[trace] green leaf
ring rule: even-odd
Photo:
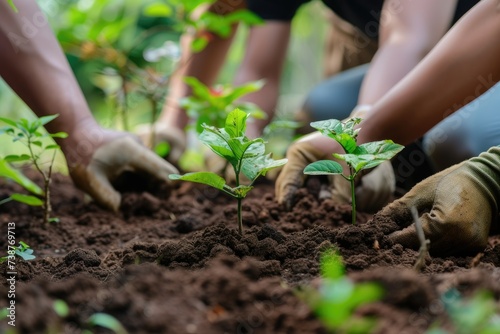
[[[258,91],[264,86],[265,82],[264,80],[260,80],[256,81],[250,82],[232,89],[231,93],[230,93],[224,97],[225,103],[229,104],[241,97],[248,94]]]
[[[312,163],[305,167],[304,174],[311,175],[327,175],[342,174],[343,170],[341,165],[335,161],[329,160],[321,160]]]
[[[342,155],[338,154],[334,154],[335,157],[343,160],[357,172],[361,170],[373,168],[379,165],[385,161],[389,160],[404,148],[404,146],[397,144],[390,140],[373,142],[360,145],[354,154],[348,154]]]
[[[41,206],[43,205],[43,201],[37,197],[30,195],[26,195],[20,194],[14,193],[16,194],[13,194],[9,197],[13,200],[32,206]]]
[[[247,178],[251,180],[255,180],[260,175],[264,176],[269,170],[280,167],[286,164],[288,160],[286,159],[275,160],[271,158],[271,154],[266,155],[258,155],[254,157],[246,158],[243,160],[242,167],[242,172]]]
[[[48,219],[48,223],[59,223],[60,221],[60,219],[56,217],[53,217]]]
[[[320,264],[321,274],[323,278],[330,279],[337,279],[345,275],[345,268],[342,261],[342,258],[336,250],[332,249],[328,249],[320,255]]]
[[[259,25],[264,23],[264,20],[262,18],[251,11],[244,9],[240,10],[238,10],[233,12],[226,15],[225,18],[228,22],[233,23],[240,22],[249,25]]]
[[[209,88],[206,86],[196,78],[194,77],[184,77],[184,82],[192,88],[193,92],[194,95],[205,100],[211,100],[211,94]]]
[[[12,127],[16,128],[18,127],[16,122],[7,118],[0,117],[0,121],[1,121],[7,124],[12,126]]]
[[[167,142],[159,142],[154,148],[154,152],[159,156],[165,158],[169,153],[171,149],[170,144]]]
[[[179,180],[186,181],[208,185],[220,190],[223,190],[226,183],[224,179],[220,176],[214,173],[210,172],[194,172],[192,173],[188,173],[183,175],[175,174],[170,174],[168,179],[175,180]]]
[[[24,161],[28,161],[32,158],[28,155],[26,154],[22,154],[20,155],[8,155],[4,157],[4,160],[8,162],[17,162]]]
[[[249,114],[252,118],[257,119],[267,119],[267,114],[259,107],[256,104],[248,102],[242,102],[237,104],[236,103],[235,107]]]
[[[65,132],[56,132],[58,133],[49,134],[50,137],[55,138],[67,138],[68,136],[69,135]]]
[[[310,125],[320,131],[324,135],[329,137],[337,141],[343,148],[346,153],[354,153],[357,147],[356,140],[357,133],[359,132],[359,129],[354,129],[355,125],[361,122],[361,118],[353,118],[344,122],[334,119],[322,121],[314,122],[310,123]]]
[[[60,299],[58,299],[53,302],[53,308],[57,315],[63,318],[67,317],[69,314],[69,308],[66,302]]]
[[[191,44],[191,50],[195,53],[201,52],[201,51],[205,49],[205,48],[208,44],[209,40],[205,36],[201,36],[194,39]]]
[[[127,332],[121,323],[114,317],[108,314],[102,313],[95,313],[88,319],[88,323],[93,326],[99,326],[110,330],[117,334],[126,334]]]
[[[48,146],[44,148],[47,150],[56,149],[60,149],[60,146],[55,144],[51,144],[53,145],[48,145]]]
[[[36,258],[36,256],[32,255],[33,251],[34,250],[30,249],[22,250],[16,249],[15,253],[26,261],[32,260]]]
[[[39,120],[40,121],[42,126],[50,122],[59,116],[59,114],[55,114],[53,115],[49,115],[40,117]]]
[[[34,183],[20,172],[9,165],[5,160],[1,159],[0,162],[0,177],[4,177],[8,178],[12,180],[30,192],[37,195],[42,196],[44,192],[39,186]]]
[[[170,17],[172,14],[172,8],[169,6],[163,3],[153,3],[145,7],[143,12],[145,16],[158,17]]]
[[[9,4],[14,11],[15,12],[16,12],[17,14],[18,10],[14,3],[13,4],[13,0],[7,0]]]
[[[231,163],[234,167],[238,161],[234,153],[228,143],[230,139],[228,134],[223,130],[225,129],[220,130],[214,127],[206,126],[205,124],[203,132],[199,136],[199,140],[206,145],[215,153]]]
[[[233,138],[237,137],[241,137],[245,135],[246,127],[246,121],[249,115],[239,109],[235,109],[228,114],[226,120],[225,125],[225,129],[229,136]]]
[[[40,141],[31,141],[31,144],[36,146],[40,147],[42,146],[42,142]]]

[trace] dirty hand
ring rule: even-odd
[[[419,242],[411,213],[411,207],[415,207],[420,215],[420,219],[426,238],[430,240],[430,251],[444,255],[456,253],[481,251],[486,246],[491,225],[498,213],[497,201],[500,197],[500,147],[493,147],[489,151],[469,160],[453,166],[426,179],[418,184],[403,197],[387,206],[373,217],[374,225],[379,220],[392,220],[405,229],[389,234],[389,240],[410,248],[419,249]]]
[[[295,200],[295,195],[298,189],[303,186],[306,176],[303,171],[306,166],[312,162],[329,158],[329,154],[325,153],[328,150],[318,150],[314,144],[315,141],[320,141],[324,138],[318,133],[314,133],[305,140],[299,141],[291,145],[287,152],[288,161],[280,173],[276,181],[275,190],[277,200],[279,204],[284,204],[286,209],[290,210],[294,204]],[[357,182],[356,191],[358,209],[367,212],[374,212],[378,210],[388,203],[395,189],[395,177],[390,162],[384,162],[365,175]],[[345,203],[350,203],[351,199],[351,192],[349,183],[339,175],[331,178],[331,191],[332,197]]]
[[[117,212],[121,201],[121,195],[112,187],[112,182],[122,173],[126,171],[142,172],[169,183],[168,175],[172,173],[178,173],[177,169],[151,151],[144,147],[137,138],[129,134],[107,131],[98,131],[96,136],[87,135],[86,140],[81,140],[73,146],[62,147],[66,157],[71,176],[76,186],[87,193],[100,205]]]
[[[152,130],[154,130],[154,144],[165,142],[170,145],[170,150],[166,158],[171,163],[177,164],[181,156],[184,152],[186,148],[186,134],[180,129],[159,123],[155,123],[154,128],[149,124],[142,124],[137,126],[134,131],[144,144],[153,150],[152,134]]]

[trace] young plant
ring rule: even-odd
[[[181,101],[181,105],[187,112],[191,119],[196,120],[195,128],[198,133],[203,132],[203,124],[211,124],[217,127],[223,127],[228,113],[237,108],[243,111],[251,114],[253,118],[261,119],[265,118],[266,114],[254,104],[246,102],[237,102],[238,99],[246,95],[257,91],[261,89],[264,83],[263,81],[258,81],[252,82],[236,87],[232,87],[229,85],[220,85],[210,89],[194,77],[187,77],[183,80],[192,88],[192,96],[185,98]]]
[[[319,288],[315,288],[307,286],[297,291],[298,296],[305,301],[311,308],[323,324],[330,330],[335,333],[371,333],[375,327],[375,320],[364,317],[360,317],[355,314],[357,308],[363,305],[380,300],[383,295],[383,290],[379,285],[372,283],[353,283],[345,274],[345,269],[340,255],[333,249],[329,249],[320,255],[320,266],[322,279]]]
[[[238,225],[239,233],[242,234],[242,200],[252,188],[253,184],[259,176],[264,175],[270,170],[283,165],[287,162],[287,159],[275,160],[271,158],[270,154],[265,154],[265,143],[263,139],[257,138],[251,140],[245,136],[246,122],[249,114],[237,108],[228,114],[223,128],[218,128],[213,126],[203,125],[203,131],[198,138],[216,154],[228,161],[234,169],[236,186],[234,187],[229,186],[221,176],[211,172],[200,172],[188,173],[183,175],[173,174],[169,175],[169,179],[187,181],[205,184],[220,190],[229,195],[237,199],[237,205]],[[251,182],[247,185],[244,185],[240,182],[243,174]]]
[[[28,261],[36,258],[33,254],[33,249],[31,249],[29,245],[28,245],[22,241],[20,241],[18,246],[12,246],[14,247],[9,246],[9,254],[6,256],[0,257],[0,263],[2,263],[6,261],[12,256],[11,260],[15,259],[14,258],[14,255],[17,255],[22,258],[26,261]]]
[[[460,334],[466,334],[470,333],[481,334],[489,334],[500,333],[500,308],[491,293],[486,291],[479,291],[469,299],[463,299],[457,291],[453,289],[446,292],[442,297],[443,303],[451,321],[453,329],[453,333]],[[425,334],[449,334],[449,331],[435,326]]]
[[[52,170],[56,152],[60,148],[57,144],[43,142],[46,137],[55,138],[66,138],[68,133],[60,132],[52,134],[48,133],[44,133],[40,130],[46,124],[56,118],[59,115],[50,115],[41,117],[32,121],[23,118],[19,121],[15,121],[5,118],[0,118],[7,126],[0,129],[0,134],[4,133],[13,137],[13,142],[19,142],[25,145],[28,150],[28,154],[10,155],[4,157],[4,162],[27,162],[31,163],[42,177],[44,182],[43,191],[41,196],[38,191],[32,193],[41,197],[43,204],[44,216],[43,221],[46,223],[58,220],[50,217],[52,211],[50,199],[50,186],[52,174]],[[52,156],[48,164],[47,171],[42,166],[41,155],[48,151],[53,151]],[[30,205],[39,205],[39,203],[32,202]],[[20,200],[19,196],[15,196],[14,200]]]
[[[361,118],[352,118],[345,121],[340,121],[335,119],[313,122],[310,125],[324,135],[333,139],[339,143],[346,154],[340,154],[334,153],[333,156],[338,159],[343,161],[347,164],[349,174],[344,175],[342,165],[332,160],[323,160],[311,163],[304,169],[304,173],[310,175],[334,175],[338,174],[350,182],[351,188],[352,222],[354,224],[356,220],[355,179],[361,171],[373,168],[390,159],[405,147],[390,140],[386,140],[373,142],[357,145],[357,136],[360,129],[355,129],[355,126],[361,122]]]

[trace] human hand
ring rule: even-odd
[[[67,159],[71,176],[76,186],[88,194],[99,204],[115,212],[119,210],[121,199],[120,193],[115,190],[112,183],[119,175],[126,171],[142,172],[169,183],[168,174],[178,173],[177,169],[141,144],[137,138],[130,134],[100,130],[96,132],[98,140],[86,140],[85,149],[77,150],[83,147],[80,143],[73,146],[67,144],[62,147]]]
[[[409,248],[418,249],[420,245],[411,212],[412,206],[417,209],[424,232],[426,238],[430,240],[430,251],[443,255],[447,255],[456,253],[481,251],[486,246],[491,225],[498,213],[498,200],[500,196],[500,147],[495,147],[477,157],[453,166],[422,181],[409,191],[406,195],[390,204],[374,216],[373,222],[391,220],[397,223],[403,229],[389,235],[389,240]]]
[[[177,164],[181,156],[184,152],[186,148],[186,136],[185,132],[177,128],[165,125],[161,123],[155,123],[154,128],[154,143],[167,142],[170,146],[170,150],[166,158],[170,163]],[[154,148],[152,142],[152,128],[150,124],[141,124],[136,127],[134,131],[144,144],[146,146],[152,149]]]

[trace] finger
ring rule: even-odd
[[[166,182],[170,182],[169,175],[179,172],[174,166],[161,158],[153,152],[135,141],[131,138],[124,138],[123,140],[128,142],[127,147],[129,151],[130,157],[129,165],[135,169],[135,170],[142,171]]]
[[[404,247],[414,249],[419,249],[420,243],[415,225],[416,224],[412,224],[402,230],[394,232],[387,237],[394,244],[400,244]]]
[[[71,175],[74,182],[77,187],[85,192],[89,195],[100,205],[115,212],[118,212],[121,200],[121,195],[112,186],[105,172],[100,168],[98,164],[93,162],[86,168],[81,166],[77,167],[72,171]]]
[[[295,202],[295,195],[297,191],[302,185],[305,177],[301,170],[299,173],[295,168],[286,168],[289,166],[285,165],[276,182],[275,187],[275,192],[278,203],[284,205],[286,210],[290,211]]]

